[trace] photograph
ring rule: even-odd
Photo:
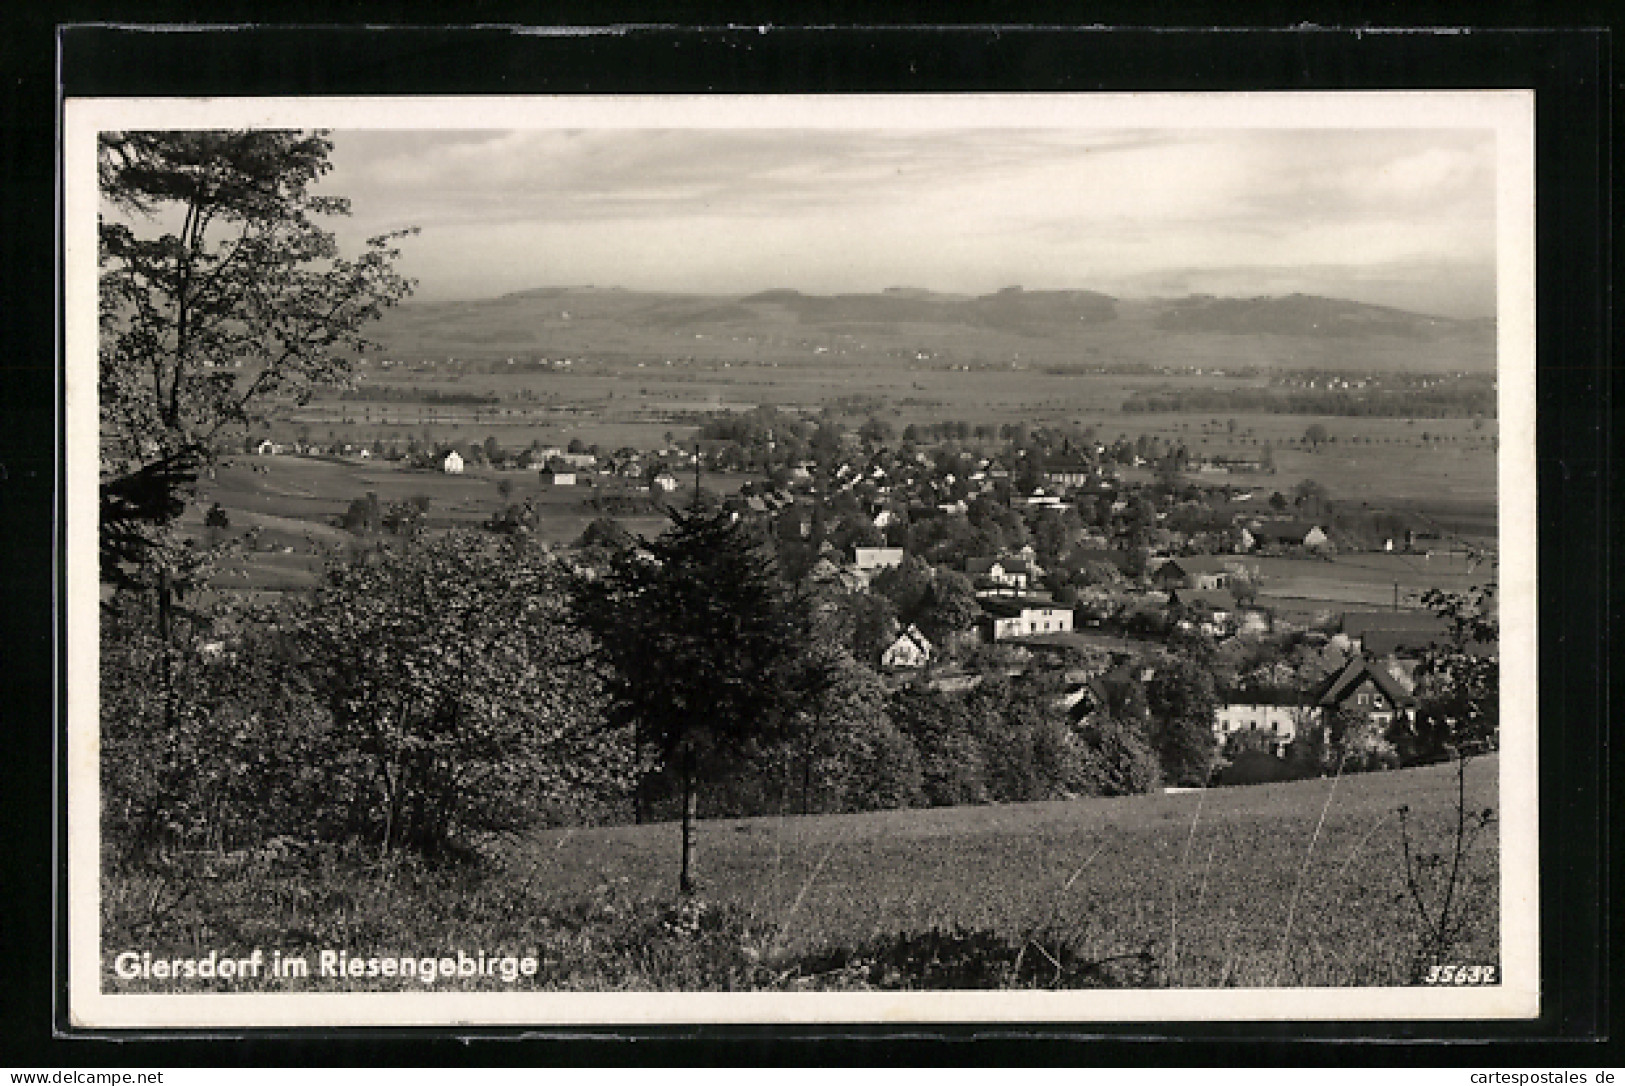
[[[89,1030],[354,1026],[1534,1019],[1540,1012],[1533,95],[1525,91],[325,98],[67,98],[62,143],[67,551],[67,986],[70,1023]]]

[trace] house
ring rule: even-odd
[[[441,461],[440,467],[443,472],[449,474],[461,474],[464,470],[464,459],[453,449],[444,455]]]
[[[887,547],[854,547],[854,565],[858,572],[866,577],[871,576],[881,569],[895,567],[902,563],[905,551],[901,548]]]
[[[540,472],[538,477],[541,484],[549,486],[574,486],[577,482],[577,476],[574,470],[563,468],[547,467]]]
[[[983,611],[983,627],[989,641],[999,641],[1045,633],[1068,632],[1074,630],[1072,608],[1059,606],[1050,600],[989,598],[979,600]]]
[[[1310,522],[1286,520],[1282,521],[1264,521],[1248,526],[1246,530],[1258,546],[1292,546],[1315,547],[1326,545],[1330,539],[1321,527]]]
[[[278,454],[282,451],[281,446],[267,438],[260,441],[255,447],[257,455],[273,455]]]
[[[875,528],[883,530],[897,523],[897,517],[893,510],[889,508],[882,508],[874,517],[872,523]]]
[[[1092,468],[1087,462],[1079,461],[1062,460],[1052,462],[1046,466],[1045,479],[1054,486],[1080,486],[1086,484],[1092,473]]]
[[[891,670],[919,668],[925,666],[930,660],[934,652],[934,648],[931,643],[916,626],[910,625],[882,652],[881,667]]]
[[[1363,656],[1356,656],[1327,680],[1315,701],[1324,722],[1348,706],[1363,711],[1372,723],[1385,728],[1394,721],[1395,716],[1413,712],[1418,702],[1389,671]]]
[[[1449,642],[1450,627],[1446,620],[1429,611],[1350,611],[1343,614],[1339,628],[1350,640],[1356,651],[1379,657],[1394,654],[1418,654]]]
[[[676,490],[680,484],[677,479],[670,471],[661,471],[650,481],[653,488],[669,493]]]
[[[1021,557],[1005,557],[1001,558],[971,558],[966,561],[966,572],[977,588],[998,591],[1006,590],[1023,591],[1028,589],[1037,576],[1036,568],[1029,559]]]
[[[1316,710],[1300,692],[1288,690],[1231,693],[1215,710],[1214,734],[1222,746],[1242,734],[1252,732],[1266,735],[1271,752],[1279,755],[1286,746],[1315,722]]]
[[[1235,572],[1234,567],[1211,556],[1198,555],[1171,558],[1161,564],[1152,574],[1152,581],[1161,588],[1187,588],[1208,591],[1220,589],[1228,586]]]

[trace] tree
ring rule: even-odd
[[[924,687],[906,686],[893,692],[889,713],[897,725],[912,741],[918,755],[922,795],[927,803],[935,807],[984,802],[988,799],[985,760],[963,699]]]
[[[891,442],[895,432],[891,423],[872,415],[860,428],[858,432],[861,439],[866,443],[872,445],[883,445]]]
[[[940,646],[945,644],[955,636],[973,628],[981,613],[972,584],[964,575],[948,570],[936,570],[922,601],[916,620],[922,631]]]
[[[190,498],[197,475],[237,433],[259,418],[273,398],[305,401],[317,386],[344,382],[354,356],[367,348],[362,328],[409,293],[412,284],[395,271],[397,233],[370,239],[360,257],[345,258],[317,218],[349,213],[347,200],[311,191],[328,169],[331,143],[323,133],[261,131],[107,132],[98,143],[100,193],[114,215],[104,215],[99,226],[100,295],[101,551],[104,577],[156,590],[162,626],[172,597],[187,586],[177,582],[172,527]],[[163,224],[160,232],[143,237],[135,228],[143,221]]]
[[[822,645],[809,655],[808,664],[825,677],[795,715],[792,745],[799,749],[801,812],[887,809],[910,806],[919,798],[921,783],[918,755],[909,739],[898,730],[888,715],[886,689],[879,677],[839,646]]]
[[[1079,738],[1080,782],[1084,791],[1092,795],[1108,797],[1142,794],[1150,791],[1161,782],[1161,769],[1158,758],[1133,722],[1107,717],[1080,730]]]
[[[870,583],[871,592],[887,599],[892,603],[898,620],[905,624],[917,621],[925,603],[934,578],[934,570],[928,562],[911,553],[905,555],[899,564],[880,570]]]
[[[1310,425],[1306,430],[1304,437],[1305,443],[1316,449],[1328,441],[1328,432],[1325,425],[1317,422]]]
[[[576,542],[577,549],[595,556],[612,555],[636,544],[637,538],[618,521],[610,517],[598,517],[588,524]]]
[[[1424,604],[1449,624],[1446,641],[1429,649],[1416,669],[1416,692],[1422,711],[1437,734],[1463,754],[1496,749],[1499,741],[1499,674],[1498,653],[1494,651],[1498,638],[1494,584],[1455,593],[1432,589],[1423,595]]]
[[[352,797],[354,830],[376,839],[384,852],[403,847],[432,856],[467,847],[483,833],[518,829],[535,820],[622,800],[632,780],[634,751],[629,731],[606,727],[601,681],[585,638],[568,623],[561,597],[564,574],[539,550],[461,532],[430,543],[399,545],[332,568],[294,627],[306,673],[332,720],[323,769],[335,794]]]
[[[672,524],[658,539],[613,554],[601,576],[575,584],[575,620],[593,635],[609,668],[607,688],[619,717],[634,725],[639,743],[678,772],[682,806],[682,856],[678,889],[687,895],[697,891],[695,824],[701,785],[716,779],[728,761],[754,742],[769,742],[783,735],[794,711],[817,687],[817,678],[798,666],[810,623],[805,603],[787,588],[761,538],[726,512],[697,505],[670,511]]]
[[[1195,661],[1176,656],[1157,670],[1146,690],[1151,719],[1151,741],[1158,754],[1164,774],[1172,782],[1182,785],[1206,785],[1216,751],[1213,727],[1218,700],[1212,676]]]
[[[1228,581],[1228,590],[1238,608],[1244,608],[1252,605],[1256,599],[1260,585],[1260,576],[1255,570],[1244,567],[1231,569]]]

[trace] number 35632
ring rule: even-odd
[[[1433,965],[1424,979],[1424,983],[1430,985],[1455,985],[1460,986],[1483,985],[1492,985],[1498,983],[1498,971],[1496,965]]]

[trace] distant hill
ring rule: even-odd
[[[1316,336],[1352,336],[1391,335],[1432,338],[1463,323],[1383,306],[1295,293],[1284,297],[1222,298],[1204,294],[1164,302],[1154,322],[1163,331]]]
[[[996,364],[1016,359],[1038,365],[1192,365],[1423,371],[1494,371],[1494,322],[1457,320],[1346,300],[1299,294],[1249,298],[1194,296],[1130,301],[1091,291],[1006,289],[980,296],[955,295],[902,286],[869,293],[818,295],[781,287],[742,295],[705,295],[580,286],[539,288],[476,301],[409,303],[388,312],[375,331],[387,354],[403,357],[599,354],[606,357],[747,359],[783,363],[856,357]]]

